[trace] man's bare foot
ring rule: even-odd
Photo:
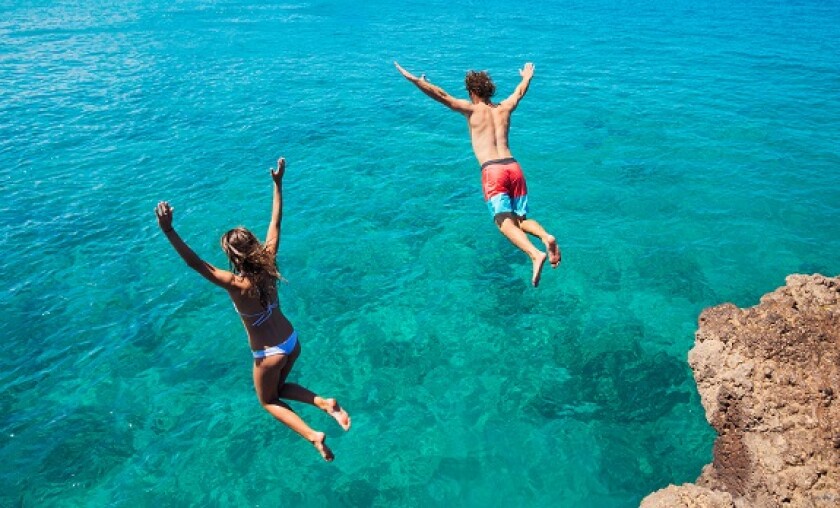
[[[546,247],[547,251],[549,255],[549,261],[553,268],[557,268],[561,261],[561,253],[556,241],[555,237],[551,235],[547,235],[543,241]]]
[[[532,285],[536,288],[539,284],[544,263],[545,263],[547,256],[544,252],[539,251],[536,257],[532,259],[533,266],[532,279]]]
[[[326,445],[325,440],[325,434],[321,432],[316,432],[313,439],[310,440],[321,455],[325,461],[330,462],[334,460],[334,455],[330,448]]]
[[[351,425],[351,420],[348,413],[343,409],[335,399],[324,399],[324,405],[322,409],[335,419],[340,426],[346,431],[348,431]]]

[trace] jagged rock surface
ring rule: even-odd
[[[758,306],[742,310],[729,303],[708,309],[701,314],[694,347],[688,355],[708,421],[718,433],[713,450],[713,462],[705,467],[694,485],[670,486],[646,497],[642,502],[643,508],[664,507],[840,507],[840,337],[840,279],[820,276],[790,275],[785,286],[764,296]]]
[[[671,508],[675,507],[698,508],[735,508],[732,497],[729,493],[717,491],[691,484],[685,484],[678,487],[672,485],[647,496],[642,502],[642,506],[646,508]]]

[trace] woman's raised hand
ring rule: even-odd
[[[274,182],[279,186],[282,181],[284,175],[285,169],[285,159],[282,157],[280,157],[277,162],[277,166],[276,170],[271,170],[271,175]]]
[[[174,208],[166,201],[160,201],[155,209],[155,212],[159,226],[165,232],[171,231],[173,228],[172,224]]]

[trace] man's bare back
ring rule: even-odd
[[[510,96],[498,104],[491,103],[491,98],[495,92],[495,86],[487,73],[470,71],[465,79],[470,100],[456,99],[439,87],[428,82],[423,75],[416,77],[394,62],[399,72],[425,94],[445,106],[464,115],[468,123],[473,151],[482,169],[482,186],[489,209],[501,233],[532,259],[532,285],[538,286],[543,266],[547,258],[555,269],[559,265],[561,257],[555,238],[544,230],[535,220],[527,218],[527,189],[524,176],[518,163],[512,156],[508,140],[511,115],[527,91],[534,72],[534,65],[527,62],[520,72],[522,80]],[[545,244],[548,255],[533,246],[526,234],[538,237]]]
[[[418,78],[409,73],[395,62],[396,67],[404,77],[413,83],[428,96],[455,111],[462,113],[467,117],[473,150],[480,165],[492,160],[512,157],[508,142],[510,116],[526,93],[534,73],[534,65],[527,62],[520,72],[522,80],[510,96],[498,104],[493,104],[488,97],[482,97],[470,91],[470,100],[457,99],[449,95],[442,89],[428,82],[423,75]]]
[[[480,165],[490,160],[503,159],[512,157],[508,142],[511,110],[503,105],[494,105],[483,103],[474,104],[471,112],[467,116],[473,150]]]

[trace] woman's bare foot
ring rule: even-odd
[[[551,235],[547,235],[543,240],[549,255],[549,261],[553,268],[557,268],[561,261],[561,253],[556,241],[555,237]]]
[[[547,256],[544,252],[539,251],[536,257],[532,258],[533,267],[532,278],[532,285],[536,288],[539,284],[544,263],[545,263]]]
[[[316,449],[321,455],[325,461],[330,462],[334,460],[334,455],[330,448],[326,445],[325,440],[325,434],[322,432],[316,432],[311,440],[310,440],[313,444]]]
[[[343,409],[335,399],[322,399],[324,403],[320,407],[337,421],[338,424],[346,431],[348,431],[351,425],[351,420],[348,413]]]

